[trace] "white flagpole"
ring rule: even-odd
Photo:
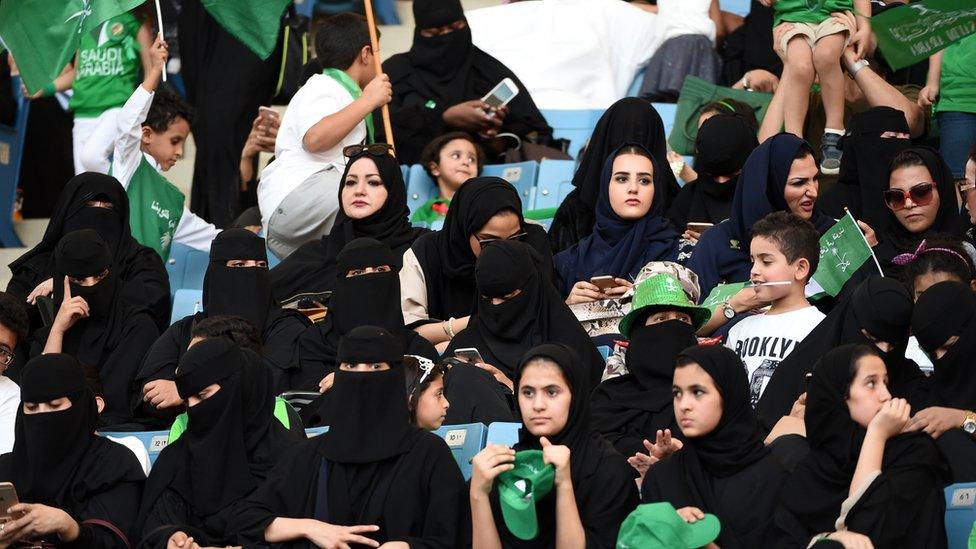
[[[163,36],[162,15],[161,14],[160,0],[155,0],[156,17],[157,17],[158,34],[161,39]],[[167,72],[164,64],[161,77],[163,82],[167,82]]]
[[[846,216],[850,216],[856,227],[858,227],[858,233],[861,237],[865,244],[868,248],[871,254],[871,256],[880,274],[883,278],[885,276],[880,264],[873,250],[873,249],[867,241],[865,236],[857,224],[857,220],[853,216],[849,210],[845,207]]]

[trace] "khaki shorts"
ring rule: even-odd
[[[794,37],[801,36],[805,37],[810,46],[811,50],[815,49],[815,45],[821,38],[835,34],[842,33],[848,33],[844,47],[846,47],[850,39],[850,32],[849,28],[832,18],[828,19],[818,24],[804,23],[791,23],[794,27],[783,36],[780,45],[781,51],[788,52],[787,45]]]
[[[337,199],[339,183],[342,174],[334,165],[310,176],[298,187],[286,196],[268,221],[266,239],[268,247],[279,259],[283,259],[303,244],[329,234],[340,207]]]

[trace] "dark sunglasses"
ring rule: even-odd
[[[373,143],[375,144],[363,145],[360,144],[347,146],[343,148],[343,155],[348,158],[359,155],[365,152],[367,154],[380,157],[391,154],[393,149],[390,144],[382,143]]]
[[[493,238],[481,239],[477,240],[482,251],[490,244],[494,242],[498,242],[507,240],[510,241],[523,241],[527,236],[527,232],[520,232],[509,237],[505,239],[497,238]]]
[[[935,184],[931,182],[927,182],[917,184],[911,187],[908,192],[898,189],[888,189],[883,192],[884,203],[893,211],[899,211],[905,208],[907,200],[910,196],[913,203],[919,206],[925,206],[931,203],[934,195]]]

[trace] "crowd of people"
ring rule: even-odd
[[[10,264],[12,278],[0,298],[0,479],[6,509],[0,509],[0,547],[320,547],[791,548],[946,548],[944,487],[976,480],[976,382],[970,371],[976,344],[976,62],[976,37],[964,37],[912,71],[892,72],[877,49],[870,16],[890,7],[866,0],[811,3],[795,0],[755,0],[745,20],[720,11],[717,0],[638,2],[624,8],[668,22],[639,97],[621,98],[606,109],[578,156],[571,191],[544,225],[509,180],[481,175],[484,165],[567,153],[516,72],[475,44],[460,0],[412,0],[416,24],[411,49],[378,64],[365,17],[350,12],[329,16],[318,24],[306,78],[281,115],[256,100],[265,69],[193,1],[182,2],[180,48],[194,82],[186,98],[161,83],[171,46],[139,9],[104,23],[109,40],[83,39],[77,59],[39,97],[73,87],[76,174],[62,187],[41,242]],[[745,102],[719,96],[697,110],[694,164],[670,151],[663,120],[650,101],[673,89],[671,70],[773,95],[763,116]],[[173,289],[164,266],[174,242],[209,253],[200,310],[170,323]],[[813,274],[835,258],[823,253],[820,238],[851,216],[870,255],[834,293],[824,294]],[[515,445],[490,443],[473,457],[468,480],[437,430],[446,425],[518,423]],[[161,174],[179,161],[191,129],[199,145],[191,205]],[[436,188],[427,203],[410,211],[403,166],[420,164]],[[126,432],[165,431],[167,443],[155,462]],[[242,72],[220,84],[227,70],[193,48],[244,58]],[[103,75],[95,62],[113,47],[125,66],[120,76]],[[486,101],[503,79],[519,87],[515,98],[501,106]],[[233,127],[216,139],[220,115],[232,111]],[[221,104],[207,90],[233,95],[241,82],[241,97]],[[266,168],[255,169],[260,151],[275,155]],[[243,121],[251,120],[247,141],[236,139]],[[393,135],[380,123],[388,107]],[[244,208],[256,185],[256,207]]]

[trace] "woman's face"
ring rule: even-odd
[[[341,195],[342,199],[342,208],[346,215],[352,219],[362,219],[377,212],[386,201],[388,194],[375,163],[371,158],[364,157],[355,161],[349,168],[348,173],[344,181]]]
[[[565,427],[568,421],[572,397],[571,390],[558,365],[546,360],[536,360],[524,367],[519,383],[518,390],[519,407],[523,423],[532,435],[537,437],[558,435]]]
[[[344,371],[359,372],[367,372],[384,371],[390,369],[390,364],[385,362],[373,363],[354,363],[356,364],[342,362],[339,366],[339,369]]]
[[[267,260],[245,259],[233,259],[226,262],[226,267],[237,268],[252,268],[256,267],[261,268],[267,268],[268,266]]]
[[[616,157],[613,163],[611,178],[609,184],[609,197],[611,208],[622,219],[626,221],[636,221],[643,217],[649,212],[654,198],[653,169],[653,162],[644,156],[632,154],[623,154]]]
[[[49,401],[36,403],[28,402],[23,402],[23,410],[24,414],[28,415],[62,411],[71,408],[72,404],[69,398],[66,396]]]
[[[208,399],[218,392],[222,387],[218,384],[211,384],[195,395],[190,395],[187,399],[188,406],[192,408],[201,402]]]
[[[678,320],[686,323],[690,325],[693,323],[690,315],[684,312],[675,310],[670,310],[668,311],[660,311],[650,314],[645,321],[644,325],[647,326],[673,320]]]
[[[490,297],[484,296],[484,299],[488,300],[492,305],[500,305],[517,296],[522,293],[522,289],[516,289],[503,296],[499,297]]]
[[[817,178],[819,169],[813,156],[809,155],[793,161],[786,182],[784,193],[784,199],[790,212],[805,220],[810,220],[813,216],[816,201],[818,197],[819,185]]]
[[[857,372],[849,388],[846,401],[853,421],[866,428],[885,402],[892,398],[887,386],[887,373],[885,365],[880,356],[868,355],[857,360]]]
[[[439,161],[430,165],[431,172],[437,179],[438,184],[444,184],[454,192],[467,180],[477,175],[478,169],[478,156],[474,144],[466,139],[455,139],[446,143],[441,149],[439,155]]]
[[[907,193],[913,187],[922,183],[933,183],[932,197],[929,203],[923,206],[914,202],[910,196],[906,197],[904,208],[893,212],[896,218],[903,227],[913,234],[919,234],[928,230],[934,225],[940,205],[940,198],[937,185],[935,185],[928,169],[924,166],[905,166],[891,172],[889,183],[889,189],[897,189]]]
[[[444,393],[444,388],[443,377],[439,377],[433,380],[419,396],[416,406],[416,422],[417,426],[425,430],[432,431],[440,428],[443,424],[450,404]]]
[[[480,256],[483,241],[504,240],[510,239],[517,236],[522,233],[522,229],[518,215],[510,211],[502,211],[490,218],[488,222],[481,228],[469,236],[469,242],[472,252],[476,258]]]
[[[100,282],[109,274],[109,269],[104,269],[102,272],[88,277],[76,277],[68,276],[69,282],[85,287],[89,287],[97,285]]]
[[[913,293],[915,301],[930,287],[941,282],[950,281],[965,283],[968,282],[958,278],[957,276],[951,273],[944,272],[930,271],[916,276],[913,282]]]
[[[712,432],[718,425],[722,416],[723,399],[712,377],[697,364],[693,363],[675,369],[672,390],[675,418],[684,437],[695,438],[705,436]]]

